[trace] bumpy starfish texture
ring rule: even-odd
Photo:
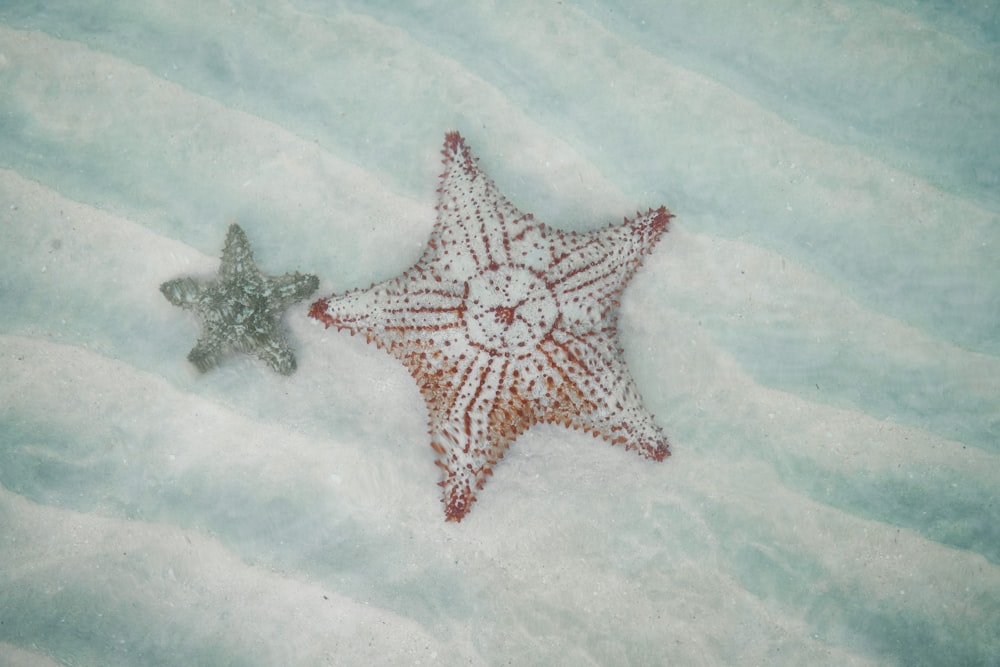
[[[397,278],[314,302],[309,315],[328,326],[361,334],[399,359],[414,377],[429,409],[431,441],[442,475],[446,519],[460,522],[509,445],[535,422],[551,422],[586,431],[659,462],[669,455],[668,443],[642,402],[626,367],[617,336],[618,299],[635,271],[666,229],[672,214],[662,207],[615,226],[587,233],[564,232],[544,225],[511,205],[477,164],[459,133],[446,134],[437,221],[421,260]]]
[[[234,351],[255,354],[277,372],[288,376],[296,369],[296,360],[280,324],[282,312],[291,305],[304,299],[317,290],[318,277],[294,272],[275,277],[262,274],[256,265],[246,235],[238,225],[232,224],[229,228],[223,251],[218,279],[208,282],[200,282],[190,278],[180,278],[162,284],[160,290],[169,301],[177,306],[194,311],[203,321],[203,333],[187,357],[200,371],[205,372],[218,365],[227,352]]]

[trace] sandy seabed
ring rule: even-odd
[[[145,3],[64,3],[46,10],[0,7],[0,335],[0,661],[10,665],[663,664],[996,665],[1000,622],[1000,230],[997,198],[1000,97],[997,16],[934,12],[910,2],[752,6],[721,1],[696,3],[453,3],[409,13],[377,2]],[[285,314],[300,370],[284,378],[247,356],[200,376],[184,358],[199,334],[196,320],[161,297],[159,283],[180,276],[212,277],[229,221],[241,223],[265,272],[315,272],[323,295],[394,276],[417,260],[432,227],[442,137],[459,129],[508,198],[554,228],[590,230],[663,204],[678,218],[625,292],[619,325],[625,353],[645,402],[671,439],[673,455],[660,465],[560,426],[536,426],[516,442],[462,524],[445,524],[423,401],[402,365],[362,340],[325,330],[306,318],[307,302]]]

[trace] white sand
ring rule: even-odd
[[[0,16],[0,415],[0,663],[18,665],[615,664],[851,664],[986,662],[999,653],[1000,566],[997,531],[1000,271],[997,215],[979,187],[993,165],[978,163],[980,181],[966,183],[956,155],[941,155],[942,174],[927,173],[934,153],[834,115],[840,91],[783,108],[753,66],[734,59],[729,70],[691,44],[654,47],[629,39],[645,25],[638,17],[550,5],[453,11],[454,31],[437,18],[375,10],[325,16],[309,3],[233,8],[225,3],[151,5],[135,13],[113,4],[97,17],[116,38],[76,27],[70,11]],[[587,230],[664,203],[678,219],[625,294],[620,325],[626,355],[646,402],[672,440],[673,456],[660,465],[559,426],[537,426],[517,441],[463,523],[445,524],[422,401],[405,369],[375,347],[308,322],[302,303],[286,315],[300,370],[288,379],[245,357],[200,377],[184,359],[199,333],[195,321],[160,296],[158,284],[181,275],[211,276],[229,220],[241,222],[265,271],[318,273],[322,295],[390,277],[417,259],[431,227],[441,139],[458,128],[513,202],[553,226]],[[859,71],[886,95],[885,113],[909,107],[919,76],[900,84],[876,51],[924,59],[929,73],[967,61],[966,43],[923,17],[861,3],[835,11],[784,8],[788,45],[754,42],[758,57],[790,53],[809,30],[883,35],[882,44],[848,39],[853,56],[816,37],[831,65],[788,63],[788,94],[810,89],[817,72],[856,84]],[[969,73],[969,106],[989,99]],[[919,35],[939,46],[931,62]],[[937,118],[936,132],[965,132]],[[767,14],[739,19],[769,26]]]

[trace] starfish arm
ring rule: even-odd
[[[251,348],[246,351],[255,353],[257,357],[264,361],[275,371],[284,375],[290,375],[295,371],[297,366],[293,351],[283,334],[275,330],[255,341]]]
[[[447,135],[443,151],[445,170],[442,174],[437,207],[438,219],[429,242],[423,262],[432,263],[441,274],[457,280],[465,280],[490,267],[521,260],[513,256],[515,240],[531,224],[532,216],[522,213],[501,194],[491,179],[482,172],[462,137],[456,131]]]
[[[273,308],[278,311],[282,311],[288,307],[306,298],[318,288],[319,282],[318,277],[314,275],[295,272],[285,274],[281,276],[265,279],[265,289],[269,297],[273,297]]]
[[[223,250],[219,274],[221,283],[238,280],[247,274],[260,275],[255,262],[250,244],[244,232],[237,224],[233,223],[229,227]]]
[[[669,455],[669,444],[653,417],[643,405],[637,389],[621,357],[621,352],[603,333],[581,336],[556,327],[548,341],[543,344],[547,353],[561,371],[561,380],[572,385],[573,390],[563,389],[564,394],[586,396],[586,404],[575,410],[549,414],[543,417],[546,421],[556,421],[574,428],[580,428],[603,438],[614,444],[623,444],[628,451],[633,449],[646,458],[661,461]]]
[[[554,260],[549,278],[560,304],[565,307],[564,318],[584,322],[594,322],[610,309],[617,306],[617,298],[642,262],[644,255],[649,253],[666,230],[672,214],[662,207],[617,225],[583,234],[557,232],[561,242],[553,246]]]
[[[492,468],[503,456],[510,443],[530,425],[530,420],[517,404],[517,397],[511,391],[511,360],[481,352],[462,367],[454,391],[427,403],[431,414],[431,444],[438,456],[436,463],[442,471],[443,500],[448,521],[460,521],[470,509],[477,491],[482,489],[492,472]]]
[[[365,336],[367,340],[391,351],[395,346],[408,342],[417,343],[441,332],[462,327],[463,306],[465,286],[426,279],[418,271],[412,270],[410,274],[362,289],[351,291],[316,301],[311,306],[309,316],[323,323],[328,328],[332,326]]]
[[[202,373],[206,372],[218,365],[222,358],[224,350],[224,347],[220,338],[206,335],[199,339],[188,355],[188,360]]]
[[[205,288],[192,278],[186,277],[169,281],[161,284],[160,291],[171,304],[187,309],[193,309],[200,300]]]

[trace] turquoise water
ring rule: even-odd
[[[670,664],[1000,665],[1000,197],[1000,8],[924,2],[765,3],[711,2],[442,3],[403,10],[399,2],[0,3],[0,535],[0,663],[13,665]],[[315,272],[322,296],[394,276],[418,259],[432,226],[443,136],[459,129],[510,200],[554,227],[590,230],[662,203],[676,214],[675,224],[624,294],[620,327],[625,354],[644,398],[671,440],[673,457],[656,465],[591,437],[554,426],[535,427],[515,443],[463,523],[444,524],[422,400],[406,370],[372,345],[313,325],[301,303],[285,315],[300,370],[286,379],[246,356],[199,376],[184,358],[199,335],[196,321],[161,297],[159,284],[182,275],[212,276],[229,222],[241,223],[265,272]]]

